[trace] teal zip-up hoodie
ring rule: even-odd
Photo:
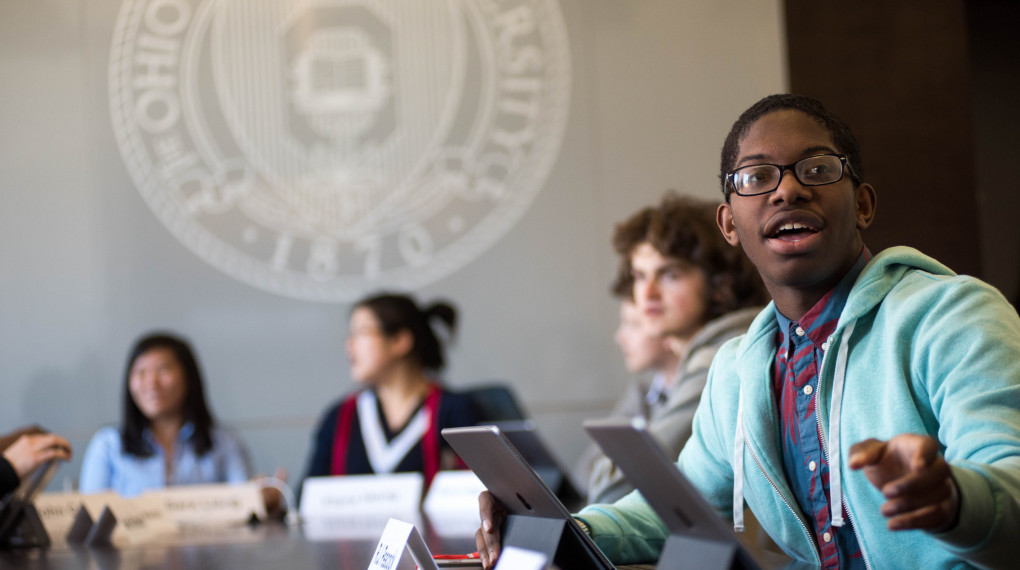
[[[1017,563],[1020,540],[1020,317],[996,289],[974,278],[958,276],[934,260],[908,247],[895,247],[881,253],[870,262],[855,283],[824,358],[816,393],[819,422],[829,461],[834,499],[843,501],[871,569],[904,568],[1011,567]],[[817,565],[820,555],[784,476],[776,406],[771,383],[777,325],[772,304],[760,313],[746,335],[730,341],[717,353],[694,422],[694,433],[680,455],[678,466],[721,515],[731,520],[745,499],[762,526],[785,552],[797,559]],[[902,433],[926,434],[936,438],[958,484],[962,504],[957,525],[949,532],[889,531],[879,509],[885,498],[862,474],[847,467],[850,446],[869,438],[885,440]],[[637,492],[611,505],[592,505],[577,515],[589,524],[596,542],[616,564],[656,559],[668,532]]]

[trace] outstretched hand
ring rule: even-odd
[[[489,570],[494,567],[501,550],[500,531],[506,516],[505,508],[489,491],[483,491],[479,496],[479,511],[481,522],[481,527],[476,533],[476,547],[479,553],[479,557],[485,570]]]
[[[866,477],[883,495],[887,500],[881,507],[881,514],[887,518],[887,525],[890,530],[922,529],[938,531],[950,529],[956,522],[960,505],[958,490],[949,466],[938,450],[938,443],[931,437],[912,434],[902,434],[885,441],[870,439],[852,445],[849,455],[849,468],[863,471]]]
[[[3,455],[12,466],[19,477],[23,478],[45,462],[52,459],[70,460],[71,454],[71,445],[67,440],[57,435],[36,433],[28,435],[22,435],[3,451]]]

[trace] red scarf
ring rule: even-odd
[[[423,471],[425,482],[425,489],[429,486],[439,469],[440,459],[440,449],[439,408],[442,395],[441,390],[434,384],[430,384],[430,389],[425,398],[423,405],[429,416],[429,425],[422,439]],[[340,404],[336,432],[333,445],[331,475],[346,475],[346,464],[348,444],[355,415],[358,393],[354,393]]]

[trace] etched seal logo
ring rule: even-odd
[[[110,106],[114,133],[129,173],[151,210],[182,243],[214,267],[255,287],[296,298],[319,301],[348,301],[379,287],[417,288],[446,276],[481,254],[517,222],[545,181],[561,145],[568,110],[570,67],[566,30],[556,0],[125,0],[116,23],[109,66]]]

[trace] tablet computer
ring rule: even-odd
[[[553,454],[540,436],[535,425],[532,420],[499,421],[492,424],[499,428],[515,448],[555,494],[560,501],[569,510],[579,509],[584,506],[584,498],[573,483],[570,476]]]
[[[470,467],[494,497],[502,503],[510,514],[535,519],[527,526],[539,532],[544,528],[554,528],[543,521],[566,522],[562,527],[568,536],[561,537],[560,548],[555,551],[555,561],[562,556],[567,563],[557,562],[560,567],[578,567],[611,570],[615,567],[598,548],[587,534],[583,532],[566,508],[498,427],[489,425],[444,429],[441,433],[461,459]],[[504,528],[505,533],[510,533],[509,522]],[[529,549],[525,543],[517,545]]]
[[[56,472],[61,462],[59,459],[51,459],[38,467],[21,481],[17,489],[8,496],[4,502],[5,504],[17,501],[25,503],[32,503],[35,499],[49,484]]]
[[[733,548],[735,568],[760,569],[760,564],[740,542],[732,528],[713,508],[677,467],[675,460],[667,457],[661,447],[646,429],[646,423],[643,418],[630,419],[607,419],[586,421],[583,426],[605,453],[623,472],[627,478],[643,496],[673,536],[690,537],[693,544],[700,540],[714,544],[723,544]]]
[[[50,540],[33,505],[35,499],[47,486],[58,468],[61,461],[56,459],[50,459],[22,480],[18,488],[0,502],[0,547],[49,546]]]

